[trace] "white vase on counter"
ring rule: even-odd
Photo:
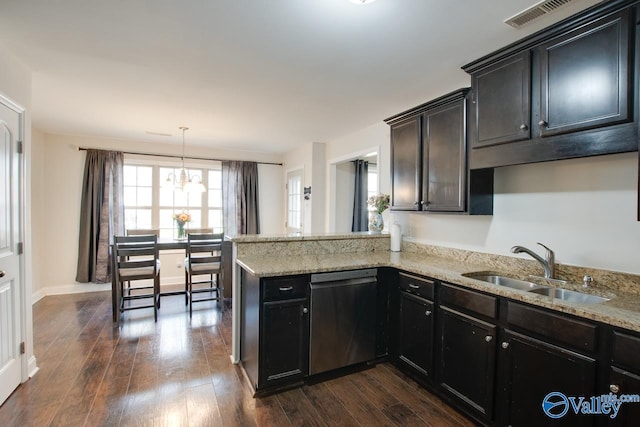
[[[402,233],[400,224],[398,222],[394,222],[390,228],[390,251],[397,252],[401,251],[401,247]]]

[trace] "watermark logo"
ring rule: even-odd
[[[569,408],[569,402],[567,396],[562,393],[558,392],[551,392],[545,396],[542,402],[542,407],[545,414],[551,418],[555,419],[563,417],[568,412]]]
[[[604,415],[608,416],[612,419],[616,418],[623,403],[640,403],[640,395],[635,394],[629,395],[618,395],[611,393],[598,396],[593,396],[589,398],[583,397],[566,396],[563,392],[551,392],[544,397],[542,403],[542,409],[547,416],[554,419],[563,418],[570,410],[577,415]]]

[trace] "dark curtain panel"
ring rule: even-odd
[[[100,283],[110,282],[110,268],[109,246],[114,234],[124,234],[123,168],[123,153],[99,150],[87,150],[86,155],[81,205],[77,271],[76,281],[83,283],[91,282]]]
[[[367,209],[368,181],[368,162],[363,160],[354,160],[355,170],[355,184],[353,209],[352,232],[364,231],[368,231],[368,213]]]
[[[257,163],[253,162],[231,161],[222,161],[222,168],[223,215],[224,232],[230,235],[249,234],[259,234],[259,208],[258,185],[258,172]]]

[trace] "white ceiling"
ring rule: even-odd
[[[307,142],[328,142],[455,89],[469,85],[469,78],[459,67],[599,1],[595,0],[575,0],[571,5],[523,29],[516,31],[502,22],[531,5],[537,0],[378,0],[366,6],[340,0],[0,0],[0,42],[33,71],[33,125],[49,133],[121,138],[152,142],[180,142],[179,126],[188,125],[187,144],[268,152],[285,152]],[[146,132],[169,133],[171,137],[150,135]]]

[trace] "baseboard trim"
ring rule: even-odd
[[[28,365],[28,372],[29,378],[32,378],[39,370],[39,366],[38,368],[37,363],[35,355],[29,358]]]
[[[95,283],[76,283],[74,284],[58,286],[45,287],[36,291],[32,295],[32,305],[47,296],[54,295],[59,295],[107,291],[111,291],[111,283],[102,284],[104,283],[97,284]],[[175,276],[177,277],[163,277],[161,286],[168,285],[175,285],[184,284],[184,277]]]

